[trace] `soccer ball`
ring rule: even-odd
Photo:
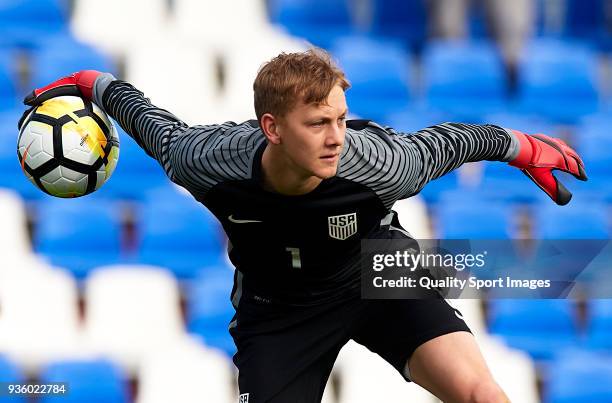
[[[117,164],[119,153],[119,139],[116,129],[108,117],[98,106],[87,100],[74,96],[62,96],[50,99],[33,109],[26,118],[19,133],[17,151],[20,164],[25,175],[33,184],[46,193],[57,197],[68,198],[79,197],[90,193],[98,189],[109,179]]]

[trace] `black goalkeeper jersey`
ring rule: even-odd
[[[389,231],[390,212],[395,201],[415,195],[430,181],[445,174],[466,162],[485,160],[509,161],[518,146],[512,134],[497,126],[447,123],[430,127],[413,134],[403,134],[369,121],[348,121],[345,141],[336,176],[322,181],[313,191],[305,195],[289,196],[267,191],[262,187],[261,158],[267,142],[256,121],[190,127],[170,113],[153,105],[134,87],[122,81],[115,81],[106,90],[101,101],[105,109],[144,150],[159,162],[171,180],[186,189],[215,215],[223,226],[229,239],[229,256],[236,268],[232,301],[236,307],[241,298],[296,305],[311,305],[358,295],[360,288],[360,250],[362,238],[385,236],[380,232]]]

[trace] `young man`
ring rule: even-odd
[[[505,402],[509,400],[494,381],[465,322],[443,299],[367,300],[360,298],[360,243],[362,239],[405,237],[391,209],[395,201],[416,194],[430,181],[470,161],[487,160],[506,161],[523,170],[560,205],[568,202],[571,194],[551,176],[551,169],[560,169],[586,180],[579,156],[562,142],[545,136],[534,137],[488,125],[441,124],[407,136],[366,120],[346,121],[348,110],[344,93],[350,84],[324,51],[312,50],[302,53],[282,54],[263,66],[254,82],[256,121],[189,127],[171,113],[154,106],[134,87],[107,74],[84,70],[37,90],[25,99],[28,105],[35,105],[55,95],[76,94],[91,99],[117,120],[148,154],[157,160],[172,180],[185,188],[217,216],[229,237],[229,255],[236,268],[232,300],[237,312],[229,327],[238,349],[234,361],[239,370],[240,402],[319,402],[337,354],[348,339],[354,339],[393,365],[406,379],[418,383],[446,402]]]

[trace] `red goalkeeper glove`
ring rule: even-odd
[[[518,155],[508,164],[518,168],[534,182],[559,205],[566,205],[571,199],[572,195],[565,186],[552,175],[552,170],[557,169],[571,174],[579,180],[586,181],[587,177],[582,160],[574,150],[567,145],[564,141],[541,134],[529,135],[513,130],[520,144]]]
[[[19,129],[32,108],[52,98],[60,96],[78,96],[93,101],[101,107],[101,92],[107,87],[109,83],[116,79],[110,74],[92,70],[83,70],[62,78],[44,87],[36,89],[26,96],[23,102],[27,105],[32,107],[24,113],[19,121],[18,125]]]
[[[60,96],[79,96],[92,101],[95,81],[103,73],[93,70],[83,70],[59,79],[52,83],[44,87],[36,89],[26,96],[23,102],[27,105],[32,106],[38,105],[49,99]]]

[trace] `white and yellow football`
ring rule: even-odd
[[[104,111],[90,101],[74,96],[61,96],[46,101],[32,110],[26,118],[19,133],[17,151],[20,164],[25,175],[33,184],[46,193],[56,197],[69,198],[79,197],[93,192],[101,187],[112,175],[119,157],[119,138],[115,127]]]

